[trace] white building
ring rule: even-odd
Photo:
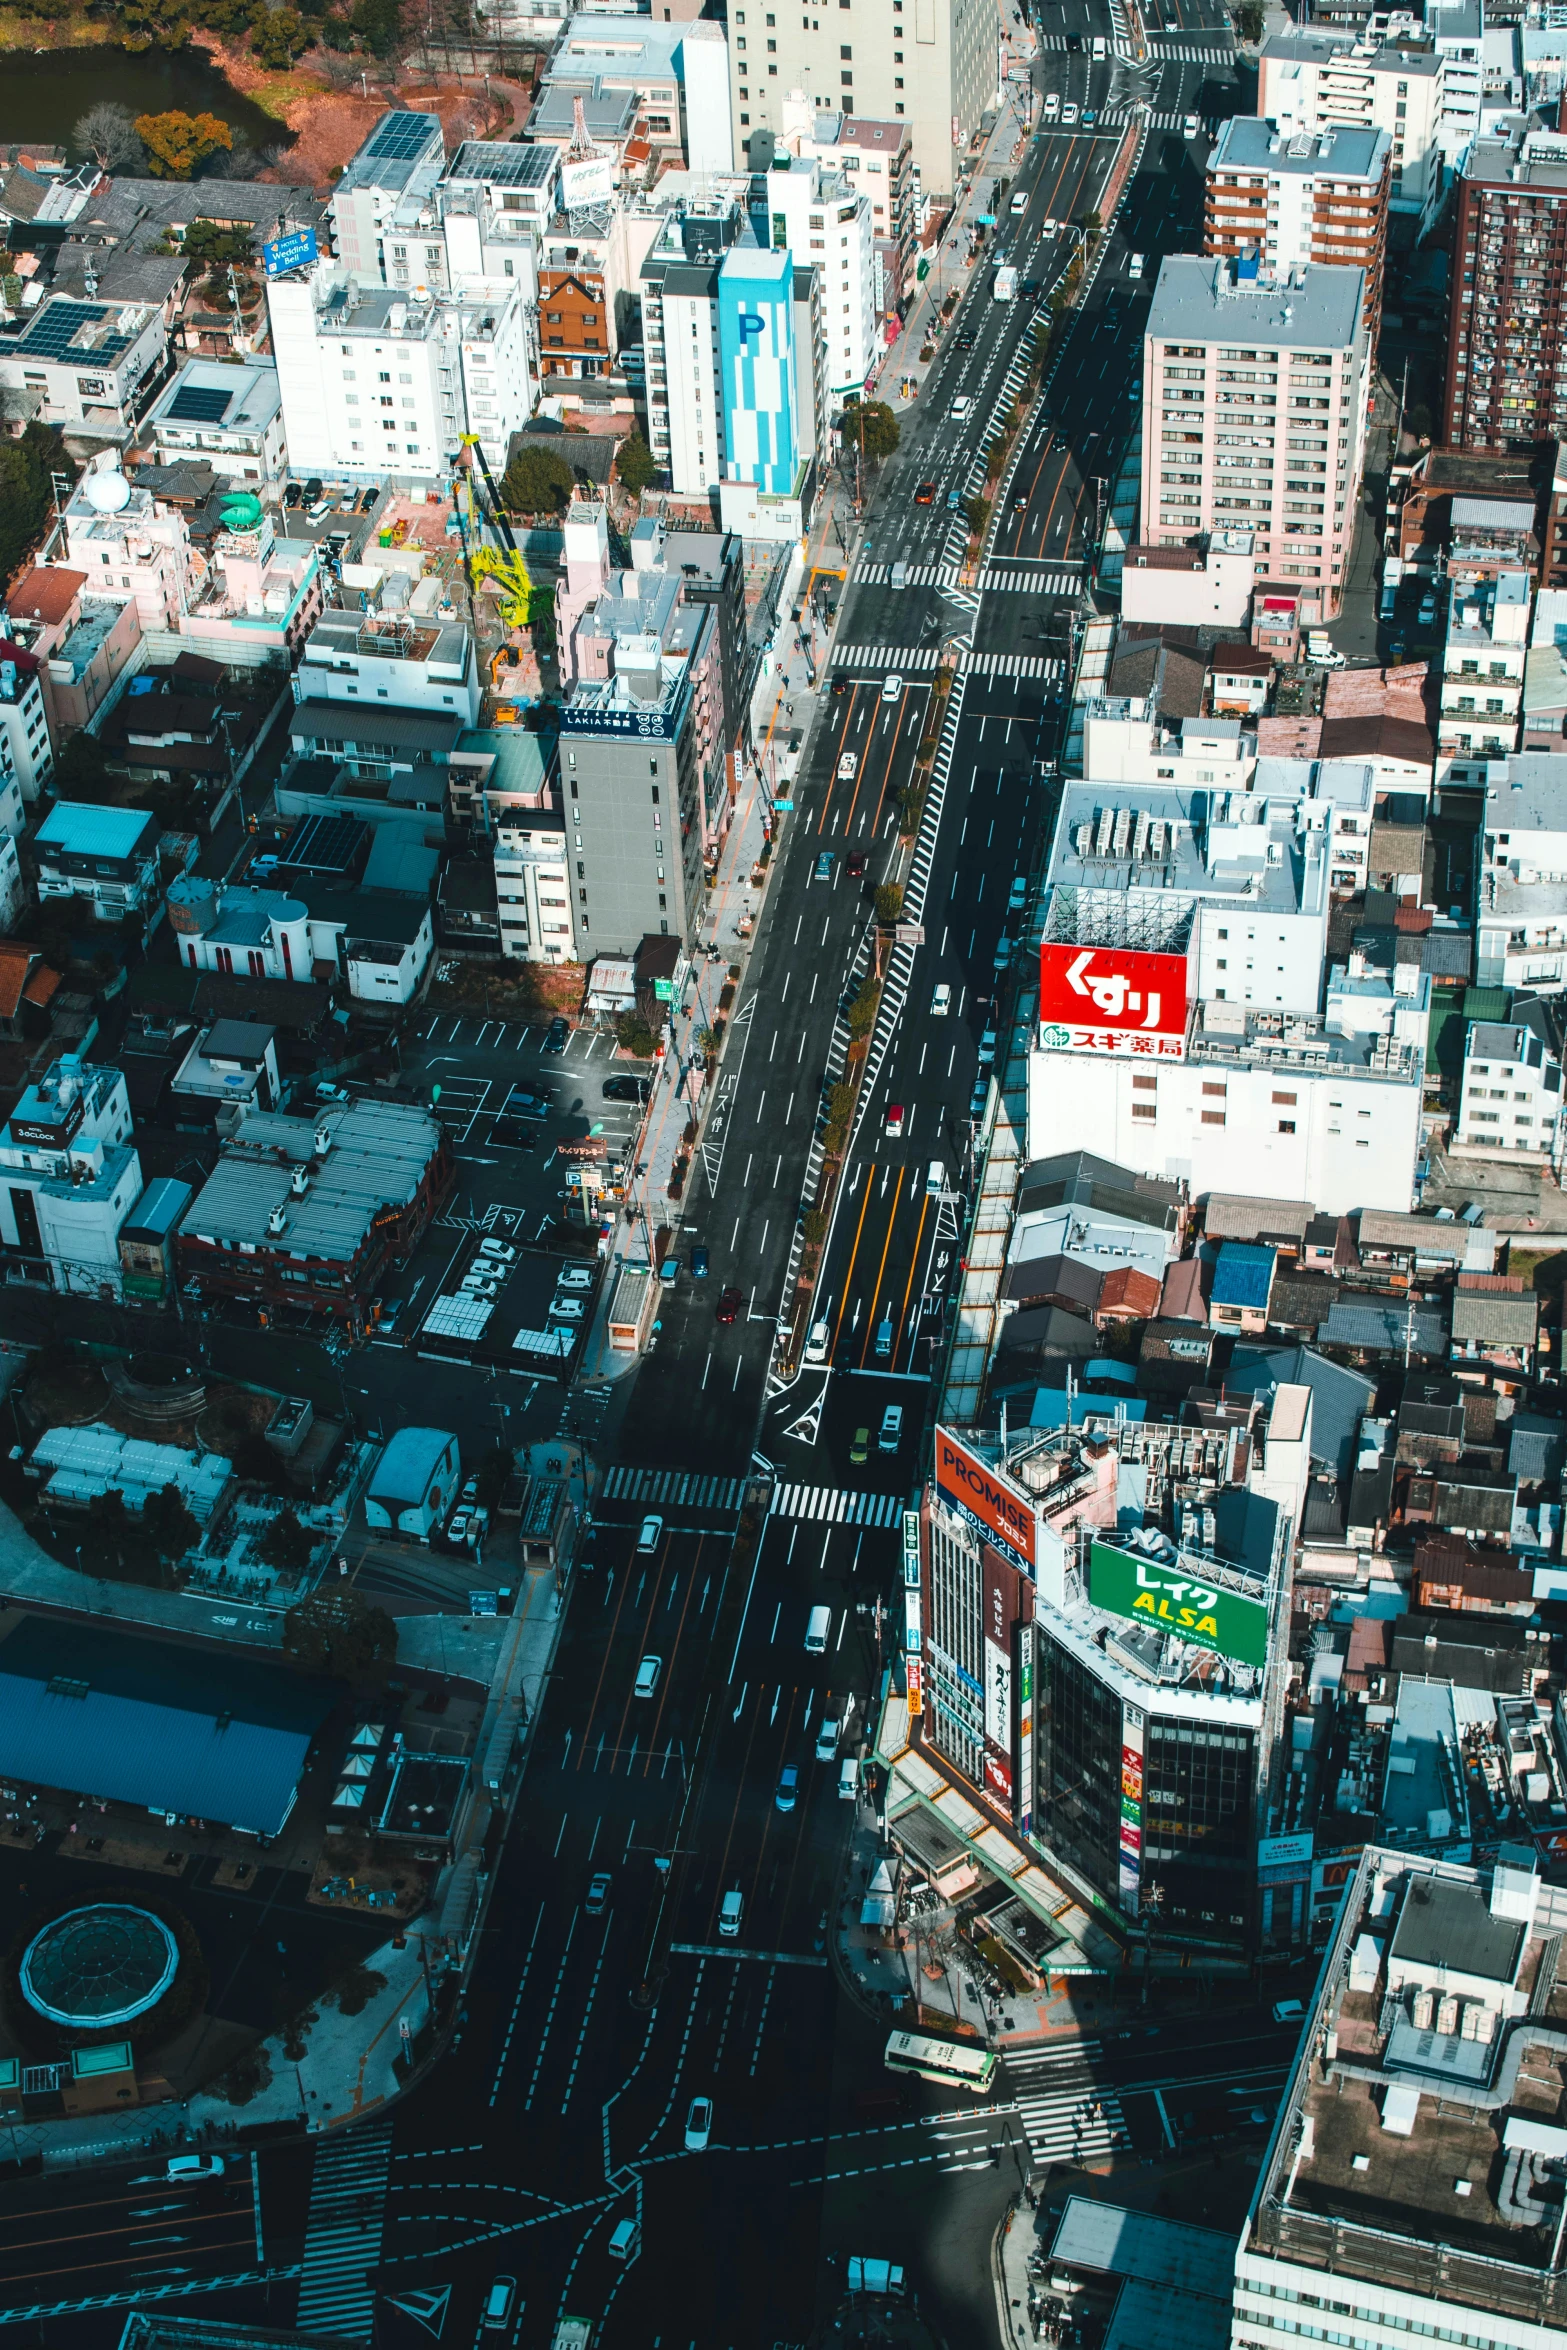
[[[1458,785],[1484,782],[1488,761],[1513,750],[1518,734],[1533,588],[1528,573],[1513,571],[1451,587],[1444,644],[1438,741],[1444,779]]]
[[[287,460],[277,368],[270,360],[252,358],[223,363],[198,357],[187,360],[151,407],[146,423],[159,462],[206,461],[220,477],[240,483],[269,483],[280,477]]]
[[[23,396],[43,423],[84,427],[108,436],[123,437],[132,423],[139,395],[163,362],[166,340],[165,313],[158,302],[83,302],[63,294],[47,294],[16,331],[0,338],[0,388]]]
[[[788,244],[795,259],[815,267],[820,276],[821,330],[825,347],[828,396],[835,399],[863,391],[878,354],[875,249],[876,232],[870,199],[845,173],[799,159],[786,170],[775,168],[767,175],[767,202],[773,217],[773,246]]]
[[[1232,2350],[1277,2350],[1288,2329],[1334,2331],[1356,2350],[1420,2338],[1488,2344],[1495,2350],[1560,2350],[1566,2336],[1552,2246],[1562,2207],[1553,2193],[1567,2149],[1553,2101],[1497,2092],[1550,2070],[1559,2020],[1553,1998],[1537,2008],[1530,1994],[1556,1930],[1552,1897],[1539,1880],[1532,1847],[1503,1844],[1490,1868],[1477,1869],[1368,1845],[1341,1897],[1236,2253]]]
[[[532,412],[533,390],[523,298],[517,284],[492,293],[437,297],[416,285],[408,295],[325,262],[267,284],[291,470],[367,482],[397,481],[422,486],[445,479],[465,433],[477,435],[493,470],[504,468],[511,436]]]
[[[304,647],[293,681],[294,702],[331,701],[452,714],[466,726],[476,725],[483,694],[471,637],[463,624],[386,600],[389,588],[405,595],[408,581],[401,574],[385,575],[380,603],[368,611],[323,609]]]
[[[1518,1016],[1513,1022],[1470,1022],[1467,1027],[1459,1115],[1452,1148],[1465,1153],[1532,1162],[1560,1170],[1567,1119],[1558,1036],[1542,1004],[1524,1000],[1513,1007]]]
[[[464,141],[453,156],[435,196],[443,225],[445,285],[456,290],[517,280],[527,302],[536,299],[537,253],[555,213],[559,182],[559,156],[552,146],[519,142]],[[413,246],[402,252],[403,239],[394,239],[390,256],[393,271],[409,267]]]
[[[654,149],[677,149],[691,172],[712,175],[734,170],[736,144],[731,134],[729,48],[722,23],[704,19],[671,20],[667,17],[589,11],[572,16],[552,56],[527,133],[530,140],[553,135],[555,123],[569,139],[573,97],[621,91],[634,96],[641,137]]]
[[[168,904],[180,961],[189,968],[211,971],[226,977],[294,981],[315,977],[346,978],[351,996],[365,1001],[407,1004],[419,990],[434,949],[433,917],[427,900],[400,892],[361,888],[349,895],[312,892],[309,903],[282,891],[219,884],[186,875],[169,885]]]
[[[437,286],[445,255],[433,198],[446,161],[442,127],[435,114],[400,110],[383,115],[350,161],[330,198],[334,248],[344,271],[362,283]]]
[[[1341,124],[1383,130],[1392,142],[1391,210],[1417,214],[1425,225],[1434,217],[1443,192],[1443,140],[1447,61],[1411,20],[1386,20],[1362,35],[1322,25],[1274,33],[1265,41],[1261,54],[1256,114],[1277,122],[1282,130],[1314,132]],[[1468,107],[1468,68],[1460,65],[1454,103]]]
[[[1144,340],[1141,538],[1150,545],[1180,545],[1198,534],[1242,527],[1252,532],[1258,586],[1319,584],[1331,611],[1338,610],[1352,546],[1364,457],[1369,346],[1362,270],[1317,264],[1280,281],[1244,277],[1230,261],[1176,255],[1162,260]]]
[[[0,637],[0,831],[17,832],[22,829],[21,802],[35,803],[49,787],[55,761],[43,688],[43,664],[38,656],[8,640]]]
[[[496,826],[493,849],[503,956],[513,960],[555,963],[577,960],[572,913],[572,897],[564,815],[552,808],[506,810]]]
[[[0,1242],[18,1263],[23,1278],[42,1280],[59,1289],[113,1297],[120,1295],[119,1229],[144,1189],[138,1155],[130,1139],[132,1123],[126,1082],[119,1069],[89,1065],[72,1055],[58,1058],[45,1077],[26,1089],[0,1133]]]
[[[201,574],[200,560],[193,555],[187,523],[177,508],[165,505],[111,466],[86,473],[74,489],[63,514],[68,564],[86,575],[86,593],[120,590],[133,595],[142,630],[177,630]]]
[[[1567,983],[1567,754],[1530,752],[1492,760],[1486,766],[1486,804],[1476,902],[1476,984],[1558,994]]]

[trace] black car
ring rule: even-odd
[[[602,1083],[601,1094],[605,1100],[645,1103],[650,1099],[651,1081],[645,1077],[624,1074],[608,1076]]]
[[[289,483],[284,491],[283,504],[286,509],[298,508],[302,501],[302,495],[300,487],[297,483]]]
[[[569,1024],[563,1016],[556,1016],[552,1021],[541,1048],[546,1054],[559,1055],[565,1052],[569,1034]]]
[[[323,483],[321,477],[310,477],[304,485],[303,497],[305,504],[313,504],[319,501],[322,495]]]
[[[1029,278],[1022,281],[1021,286],[1021,292],[1024,299],[1031,300],[1037,299],[1041,291],[1041,281],[1036,278]]]

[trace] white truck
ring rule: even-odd
[[[1016,298],[1018,285],[1018,271],[1014,265],[1003,265],[997,268],[993,288],[993,300],[1008,301]]]

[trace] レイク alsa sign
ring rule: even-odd
[[[1261,1666],[1267,1658],[1268,1612],[1265,1603],[1197,1579],[1185,1562],[1163,1562],[1096,1542],[1090,1547],[1089,1596],[1091,1603],[1107,1612],[1156,1627],[1240,1663]]]
[[[1185,954],[1148,953],[1048,942],[1040,946],[1041,983],[1039,1017],[1047,1043],[1057,1048],[1146,1053],[1168,1058],[1182,1054],[1187,1015],[1187,968]]]

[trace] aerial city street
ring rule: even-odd
[[[757,8],[426,11],[186,11],[295,144],[251,148],[225,118],[95,104],[63,144],[7,144],[0,361],[10,456],[0,732],[0,1881],[11,1921],[0,2010],[0,2337],[68,2350],[826,2350],[1266,2350],[1282,2333],[1378,2350],[1411,2333],[1486,2350],[1567,2350],[1567,1620],[1560,1357],[1567,1217],[1567,34],[1560,7],[1440,0],[1391,16],[1348,0],[906,0],[840,0],[830,19]],[[115,0],[128,73],[153,36]]]

